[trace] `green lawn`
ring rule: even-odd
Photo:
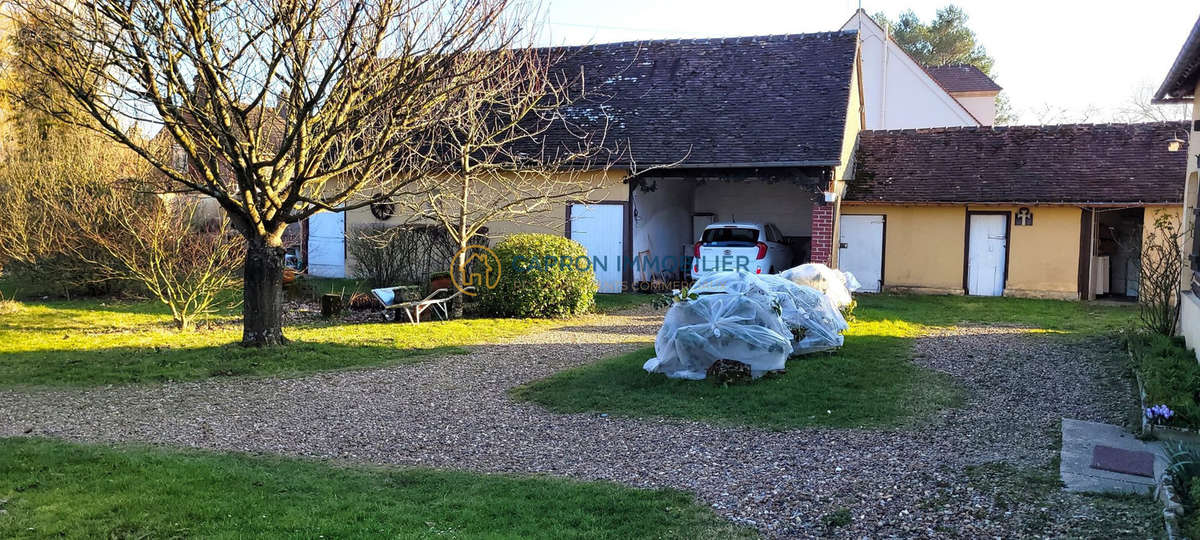
[[[629,293],[603,293],[595,295],[595,311],[599,313],[610,313],[639,307],[651,304],[658,295],[651,294]]]
[[[0,388],[22,385],[68,386],[200,379],[215,376],[258,375],[290,375],[319,371],[412,362],[430,354],[466,352],[464,347],[489,343],[569,322],[525,319],[466,319],[413,325],[377,322],[367,323],[320,322],[289,326],[284,334],[294,342],[285,348],[262,350],[240,348],[239,314],[232,293],[220,312],[198,331],[178,332],[172,328],[165,308],[156,302],[87,299],[19,302],[0,297]],[[635,294],[597,294],[597,311],[605,314],[649,303],[654,296]],[[360,292],[366,288],[356,280],[305,278],[313,294]]]
[[[1135,309],[1046,300],[882,295],[862,296],[844,347],[835,353],[809,355],[789,360],[786,374],[762,379],[751,384],[722,387],[707,381],[674,380],[644,372],[640,366],[655,353],[651,347],[560,373],[512,390],[515,398],[535,402],[557,412],[598,412],[638,417],[662,416],[781,429],[809,426],[843,427],[900,425],[940,409],[955,406],[961,401],[961,390],[949,376],[910,363],[912,340],[931,327],[973,323],[1020,325],[1070,335],[1096,335],[1130,325],[1136,316]]]
[[[286,375],[325,370],[412,362],[427,354],[462,352],[465,346],[487,343],[564,323],[521,319],[468,319],[426,323],[417,326],[393,323],[314,323],[287,327],[284,332],[294,343],[282,348],[261,350],[240,348],[240,326],[220,317],[215,327],[180,333],[169,327],[170,318],[159,305],[147,302],[128,303],[88,300],[31,303],[5,302],[0,321],[0,387],[19,385],[89,385],[199,379],[214,376],[247,375]]]
[[[688,494],[671,490],[642,490],[605,483],[583,483],[545,477],[489,475],[423,469],[339,467],[313,461],[129,447],[88,446],[34,439],[0,439],[0,538],[168,538],[191,537],[220,538],[275,537],[318,538],[380,537],[400,538],[457,537],[514,538],[704,538],[753,537],[753,532],[722,520]]]

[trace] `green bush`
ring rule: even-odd
[[[1190,443],[1168,442],[1163,446],[1168,458],[1167,471],[1171,476],[1176,493],[1179,497],[1185,512],[1180,524],[1183,530],[1184,536],[1188,538],[1200,538],[1200,485],[1200,481],[1196,481],[1200,473],[1200,446]]]
[[[1163,404],[1175,412],[1168,424],[1194,428],[1200,426],[1200,405],[1197,401],[1197,394],[1200,390],[1200,367],[1193,353],[1186,348],[1181,339],[1157,334],[1146,334],[1130,337],[1129,344],[1135,363],[1134,367],[1141,379],[1146,393],[1147,406]]]
[[[502,241],[493,249],[500,262],[501,274],[496,287],[484,290],[481,295],[482,310],[492,315],[506,317],[534,317],[538,318],[563,317],[583,313],[592,308],[597,287],[593,270],[587,262],[587,251],[579,244],[564,237],[542,234],[516,234]]]

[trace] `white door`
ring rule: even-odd
[[[308,218],[308,273],[313,276],[342,278],[346,276],[345,267],[345,229],[344,220],[346,215],[342,212],[320,212]]]
[[[879,215],[842,215],[840,221],[838,267],[843,271],[852,273],[862,286],[860,292],[879,292],[882,285],[883,241],[885,218]]]
[[[1007,240],[1007,217],[1003,215],[969,215],[968,279],[967,281],[968,293],[975,296],[1002,296],[1004,288],[1004,276]]]
[[[624,206],[615,204],[572,204],[570,208],[570,238],[578,242],[586,249],[599,286],[599,293],[617,293],[622,291],[623,265],[621,259],[624,252]]]
[[[692,254],[691,246],[699,240],[704,231],[707,226],[717,221],[717,216],[710,214],[704,215],[692,215],[692,227],[691,244],[688,245],[687,253]]]

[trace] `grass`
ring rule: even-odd
[[[629,293],[606,293],[606,294],[595,294],[595,311],[599,313],[611,313],[643,306],[651,304],[657,296],[653,294]]]
[[[1057,460],[1045,467],[1021,467],[999,462],[967,467],[968,482],[975,492],[989,497],[992,503],[980,505],[973,511],[978,519],[1011,523],[1020,533],[1016,536],[1034,538],[1159,538],[1164,536],[1161,508],[1155,499],[1141,494],[1096,494],[1069,492],[1062,489]],[[929,512],[937,512],[948,500],[940,493],[923,505]]]
[[[288,326],[284,333],[294,342],[286,347],[260,350],[240,348],[240,326],[219,318],[216,326],[182,333],[169,328],[170,317],[156,304],[145,302],[128,303],[85,300],[36,303],[7,303],[0,324],[0,387],[22,385],[71,386],[201,379],[216,376],[249,375],[289,375],[318,371],[413,362],[428,354],[463,352],[463,347],[492,342],[564,323],[523,319],[469,319],[424,323],[418,326],[393,323],[313,323]]]
[[[912,324],[934,327],[950,327],[962,324],[977,324],[1022,326],[1061,333],[1087,336],[1110,333],[1131,327],[1137,320],[1136,306],[1113,305],[1068,301],[1018,298],[911,295],[883,295],[859,295],[860,314],[872,319],[902,320]]]
[[[654,354],[652,347],[566,371],[512,390],[515,398],[534,402],[560,413],[595,412],[637,417],[665,416],[724,424],[749,425],[775,429],[788,429],[810,426],[833,427],[876,427],[901,425],[962,402],[962,390],[948,375],[918,366],[910,361],[913,340],[933,327],[977,323],[1020,325],[1068,335],[1092,336],[1132,323],[1137,314],[1133,309],[1048,300],[880,295],[860,297],[855,321],[846,333],[846,345],[835,353],[809,355],[788,360],[786,373],[743,385],[719,386],[707,381],[683,381],[643,372],[641,365]]]
[[[672,490],[641,490],[607,483],[566,481],[560,479],[403,468],[337,467],[313,461],[129,447],[88,446],[34,439],[0,439],[0,530],[0,537],[147,538],[205,537],[210,538],[281,537],[325,538],[364,537],[422,538],[439,536],[501,538],[749,538],[753,532],[722,520],[688,494]]]
[[[1182,338],[1165,336],[1158,334],[1137,334],[1128,338],[1128,345],[1133,357],[1133,366],[1143,384],[1148,406],[1165,405],[1173,412],[1172,417],[1166,421],[1166,425],[1189,428],[1200,427],[1200,405],[1197,401],[1196,389],[1200,387],[1200,367],[1193,352],[1187,349]]]
[[[337,294],[345,296],[355,293],[366,293],[370,291],[370,287],[361,280],[349,278],[324,278],[320,277],[304,276],[301,281],[311,293],[313,298],[317,299],[324,294]]]

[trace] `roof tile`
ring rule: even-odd
[[[853,31],[790,35],[616,43],[554,49],[564,54],[557,67],[565,74],[584,74],[588,96],[563,110],[568,121],[588,129],[607,123],[607,140],[628,145],[628,152],[639,165],[683,163],[689,165],[767,164],[831,164],[839,162],[856,49],[856,37]]]
[[[848,183],[846,201],[904,203],[956,202],[961,203],[1018,202],[1027,203],[1182,203],[1188,151],[1168,152],[1167,140],[1187,135],[1187,124],[1170,122],[1134,124],[1088,124],[1029,126],[945,128],[861,132],[856,156],[854,179]]]
[[[1002,88],[975,66],[964,64],[951,64],[940,66],[928,66],[924,69],[948,92],[992,91],[999,92]]]

